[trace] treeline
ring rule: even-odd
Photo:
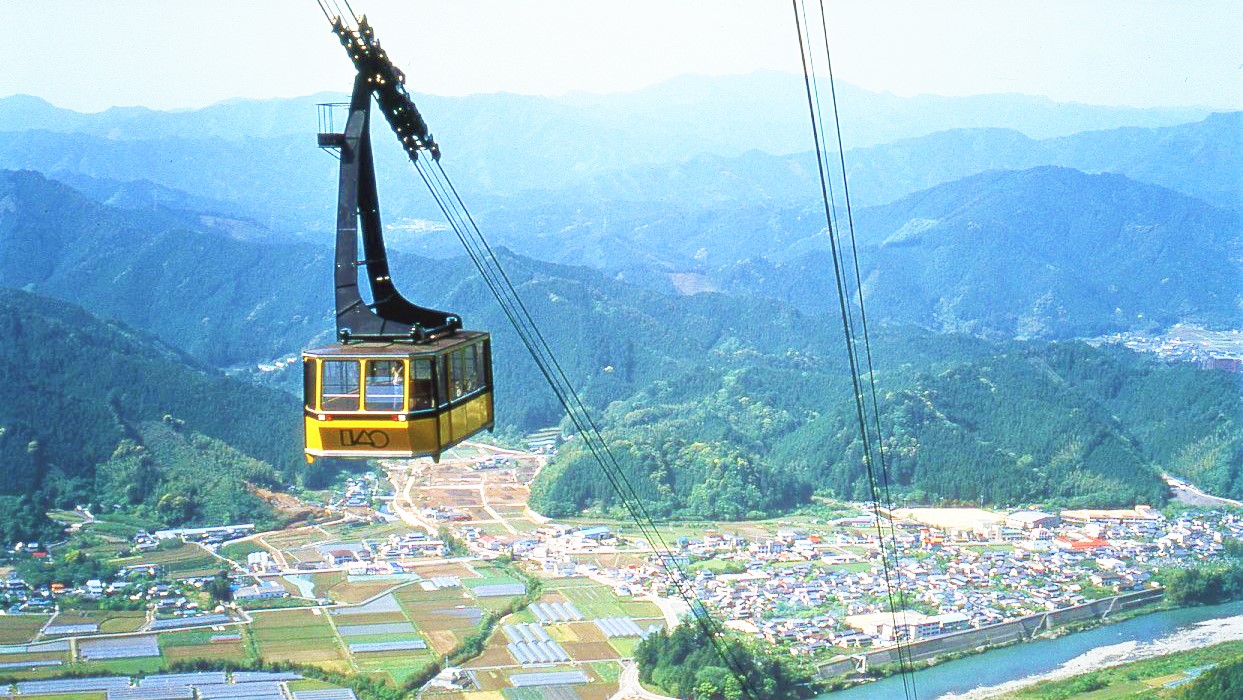
[[[711,644],[698,625],[688,622],[669,632],[662,630],[650,635],[636,647],[635,659],[639,666],[640,680],[676,697],[695,700],[795,700],[815,695],[819,690],[814,684],[812,671],[788,654],[780,653],[734,634],[727,634],[716,639],[716,644]]]
[[[1160,472],[1184,475],[1220,495],[1243,497],[1243,480],[1236,465],[1243,462],[1243,397],[1237,375],[1168,364],[1118,348],[1094,348],[1078,342],[990,344],[957,336],[938,336],[893,329],[876,334],[877,379],[886,466],[893,495],[913,501],[1002,505],[1042,502],[1053,507],[1160,505],[1170,496]],[[603,433],[627,480],[654,516],[700,518],[746,518],[779,512],[807,502],[813,492],[846,500],[872,497],[846,374],[838,359],[793,350],[776,352],[734,341],[720,344],[692,369],[652,383],[628,399],[612,403],[602,416]],[[589,453],[572,440],[532,487],[532,506],[553,516],[589,511],[619,512],[620,502]]]
[[[1211,605],[1243,599],[1243,561],[1235,559],[1224,565],[1196,567],[1174,570],[1164,580],[1166,600],[1175,605]]]

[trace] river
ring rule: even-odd
[[[1107,666],[1226,641],[1243,639],[1243,601],[1221,605],[1161,611],[1057,638],[1018,644],[962,658],[917,671],[912,675],[919,700],[975,700],[992,697],[1039,681],[1066,677]],[[885,700],[904,697],[902,679],[896,676],[820,696],[816,700]]]

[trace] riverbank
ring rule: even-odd
[[[1131,592],[982,627],[912,642],[902,647],[900,656],[897,647],[869,651],[820,665],[817,670],[819,678],[826,680],[849,674],[863,674],[886,675],[895,671],[901,659],[916,664],[925,662],[934,663],[969,653],[974,653],[1028,641],[1039,635],[1087,622],[1094,625],[1105,619],[1158,602],[1164,593],[1160,588]]]
[[[1147,611],[1125,620],[1108,620],[1109,624],[977,653],[966,654],[955,660],[938,662],[909,674],[908,681],[913,678],[921,699],[952,698],[959,700],[977,700],[1014,692],[1042,681],[1065,679],[1078,674],[1151,656],[1206,646],[1243,637],[1243,601],[1220,605]],[[903,679],[896,676],[821,695],[817,700],[867,700],[876,698],[903,697]]]
[[[1058,680],[1042,680],[1023,688],[997,696],[997,700],[1056,700],[1075,696],[1089,692],[1106,692],[1112,698],[1122,699],[1132,696],[1147,696],[1154,690],[1175,688],[1196,678],[1205,670],[1223,662],[1243,657],[1243,640],[1234,640],[1172,653],[1164,653],[1154,658],[1128,662]]]

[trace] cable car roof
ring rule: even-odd
[[[409,356],[438,354],[473,341],[488,337],[487,333],[478,331],[460,330],[452,334],[417,343],[401,341],[377,342],[360,342],[347,344],[336,344],[307,350],[303,352],[303,356],[326,357],[405,357]]]

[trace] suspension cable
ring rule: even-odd
[[[574,426],[577,432],[651,549],[678,595],[689,608],[693,619],[738,683],[743,694],[749,700],[757,698],[743,664],[723,637],[723,629],[710,614],[689,583],[687,575],[675,558],[641,499],[603,437],[581,397],[570,382],[564,370],[492,248],[478,227],[440,163],[431,166],[422,161],[413,161],[417,170],[486,284]]]
[[[866,312],[864,304],[857,246],[846,169],[840,116],[838,110],[824,2],[819,1],[821,34],[825,53],[825,61],[829,82],[833,124],[835,128],[838,168],[842,183],[855,287],[855,294],[860,318],[858,324],[862,329],[864,354],[869,387],[870,409],[876,443],[874,454],[879,459],[881,491],[886,506],[892,514],[893,499],[891,495],[889,470],[886,459]],[[897,587],[887,586],[887,597],[896,629],[896,609],[906,610],[908,606],[907,593],[898,559],[897,537],[893,517],[887,517],[888,541],[894,565],[892,571]],[[810,83],[814,98],[814,120],[821,134],[825,134],[822,103],[814,55],[810,50],[812,25],[807,16],[805,3],[800,3],[800,9],[807,32],[808,63],[812,77]],[[833,180],[830,176],[827,181],[828,201],[832,224],[839,236],[830,236],[831,245],[840,247],[841,222],[834,192]],[[857,363],[864,364],[857,356],[858,340],[853,312],[847,316],[847,332],[854,342]],[[911,661],[910,647],[898,639],[897,648],[900,659],[905,656],[909,665]],[[821,144],[817,154],[823,154],[826,164],[830,161],[827,137]],[[877,514],[876,524],[880,545],[885,548],[886,540]],[[877,503],[875,485],[871,484],[872,502]],[[840,253],[841,267],[845,268],[845,253]],[[840,274],[847,276],[851,273],[844,268]],[[885,553],[882,549],[882,565],[885,565]],[[916,696],[912,681],[912,694]],[[896,594],[897,606],[893,605]],[[874,458],[869,454],[869,462]]]
[[[833,116],[835,126],[839,165],[842,181],[858,306],[863,337],[875,433],[877,438],[877,451],[880,461],[883,493],[892,513],[893,502],[890,490],[890,476],[881,424],[877,389],[867,316],[864,302],[856,235],[845,160],[842,132],[831,55],[831,48],[827,33],[827,20],[823,0],[819,0],[820,15]],[[907,606],[907,591],[903,584],[901,568],[897,567],[898,597],[904,611]],[[891,516],[888,520],[895,561],[897,557],[897,542],[894,520]],[[913,665],[912,649],[907,644],[906,651],[908,669]],[[911,682],[913,697],[918,698],[913,675]]]
[[[840,239],[840,226],[828,168],[828,145],[824,136],[823,115],[812,46],[811,26],[807,19],[805,5],[799,0],[792,0],[816,155],[829,245],[832,256],[839,310],[849,363],[856,415],[878,539],[887,598],[895,631],[899,629],[893,581],[897,579],[897,601],[905,611],[906,603],[893,521],[887,464],[885,460],[870,341],[866,326],[862,289],[842,144],[841,129],[828,45],[827,23],[822,0],[820,4],[820,17],[829,77],[841,175],[847,213],[857,301],[860,313],[870,395],[865,398],[861,375],[862,361],[852,313],[849,309],[848,266]],[[895,635],[904,696],[917,698],[911,667],[910,645]],[[880,506],[882,495],[888,512],[888,539],[881,523]],[[882,488],[878,489],[875,465],[879,456]],[[874,426],[877,445],[874,453],[870,431]],[[868,413],[872,416],[873,426],[869,426]]]

